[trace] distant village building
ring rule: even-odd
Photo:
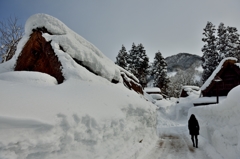
[[[148,88],[144,88],[145,92],[149,94],[161,94],[161,92],[160,88],[156,87],[146,87]]]
[[[197,86],[183,86],[182,89],[180,96],[181,97],[187,97],[192,94],[199,95],[199,90],[201,89]]]
[[[144,91],[148,94],[155,100],[159,100],[163,99],[163,96],[162,96],[160,88],[156,87],[146,87],[148,88],[144,88]]]
[[[232,57],[230,57],[222,60],[219,65],[216,69],[208,79],[203,85],[201,88],[202,95],[203,97],[222,96],[227,96],[228,92],[233,88],[240,84],[240,63],[237,63],[237,59]]]

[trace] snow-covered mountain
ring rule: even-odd
[[[197,83],[201,85],[201,78],[203,70],[201,65],[202,63],[201,57],[197,55],[186,53],[181,53],[174,55],[170,56],[165,59],[167,64],[168,76],[170,77],[179,78],[179,74],[181,77],[182,75],[188,78],[189,78],[187,83]],[[185,82],[184,84],[186,84]]]
[[[175,72],[179,70],[184,70],[182,71],[189,69],[191,67],[199,68],[198,67],[202,65],[201,57],[197,55],[186,53],[178,53],[178,54],[170,56],[165,58],[167,65],[168,72]]]

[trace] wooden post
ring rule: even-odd
[[[217,99],[216,103],[219,103],[219,94],[218,90],[219,92],[218,86],[218,82],[216,83],[217,89],[216,88],[217,92],[216,95],[217,93]]]
[[[216,90],[217,100],[216,98],[216,103],[219,103],[219,92],[218,83],[222,81],[222,79],[218,76],[217,75],[214,79],[214,80],[216,83],[216,88],[217,86]]]

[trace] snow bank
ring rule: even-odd
[[[240,86],[237,86],[230,91],[226,99],[218,104],[202,107],[195,107],[190,109],[188,116],[195,114],[200,123],[201,128],[199,134],[209,141],[223,158],[239,158],[240,154],[240,116],[239,118],[240,108],[239,96],[240,92]]]
[[[187,97],[174,98],[168,99],[164,99],[156,102],[155,104],[159,107],[159,111],[168,119],[172,120],[178,123],[183,123],[187,120],[188,116],[188,112],[190,108],[194,107],[193,103],[197,100],[200,99],[199,96],[199,94],[200,90],[198,91],[189,91],[189,96]],[[199,87],[191,86],[187,86],[183,88],[192,88],[196,89]]]
[[[145,90],[144,91],[148,93],[148,92],[151,93],[159,93],[160,95],[161,91],[160,88],[156,87],[147,87],[143,89]]]
[[[0,85],[1,89],[0,94],[2,100],[0,102],[0,158],[9,159],[42,158],[60,159],[63,158],[86,158],[90,159],[95,158],[101,159],[124,158],[132,158],[135,156],[139,156],[147,151],[153,146],[157,138],[156,131],[156,106],[145,100],[143,96],[127,89],[121,84],[113,84],[99,80],[101,77],[88,74],[92,81],[82,81],[74,79],[70,79],[60,85],[56,85],[56,80],[52,77],[43,73],[33,72],[31,73],[22,71],[20,72],[8,72],[0,74]]]
[[[56,85],[58,84],[56,79],[53,77],[49,75],[44,73],[34,72],[20,71],[22,72],[15,71],[14,72],[10,72],[2,73],[0,75],[0,80],[15,82],[19,82],[27,84],[38,85],[44,85],[48,86],[52,85]]]

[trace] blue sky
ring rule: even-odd
[[[0,0],[0,20],[3,21],[12,16],[16,16],[23,25],[30,16],[37,13],[46,13],[59,19],[74,31],[92,43],[97,47],[108,57],[114,61],[122,45],[125,45],[126,49],[130,50],[133,42],[136,44],[142,43],[151,62],[155,54],[158,50],[162,53],[164,57],[170,56],[181,52],[185,52],[202,56],[201,48],[204,44],[201,40],[203,36],[203,29],[208,21],[212,22],[217,27],[221,21],[227,26],[237,27],[240,31],[240,1],[238,0],[177,0],[43,0],[39,1],[31,0]]]

